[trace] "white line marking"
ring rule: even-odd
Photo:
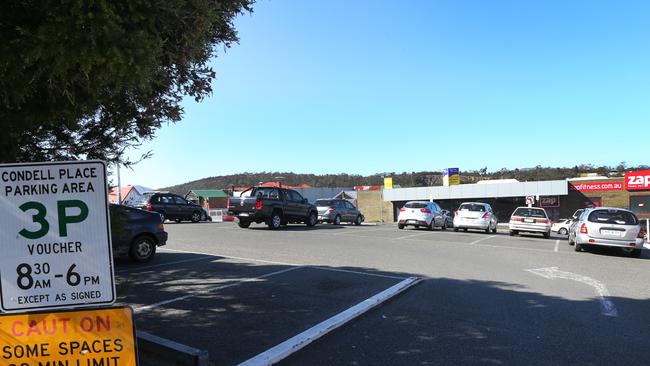
[[[122,268],[116,272],[128,272],[144,270],[171,265],[190,262],[208,259],[213,258],[213,256],[203,256],[205,257],[187,259],[185,260],[180,260],[176,261],[168,262],[152,265],[140,267],[139,267]]]
[[[403,240],[411,238],[426,235],[431,233],[429,232],[423,232],[419,233],[403,236],[392,239],[394,240]]]
[[[239,364],[239,366],[252,366],[271,365],[282,360],[318,339],[366,312],[387,300],[395,296],[419,282],[420,278],[410,277],[336,315],[322,322],[250,359]]]
[[[198,254],[211,256],[216,257],[220,257],[228,259],[240,260],[247,261],[263,263],[272,264],[292,266],[304,266],[301,264],[290,263],[282,262],[272,261],[257,259],[241,257],[231,256],[212,253],[192,251],[181,250],[175,249],[171,249],[165,248],[164,251],[168,251],[181,253]]]
[[[369,273],[358,271],[342,269],[331,268],[323,267],[314,267],[308,266],[305,268],[310,268],[329,271],[356,274],[370,276],[386,278],[404,280],[406,277],[393,276],[389,275],[379,274],[373,273]]]
[[[235,283],[213,287],[208,288],[198,291],[194,293],[158,302],[153,304],[143,306],[133,309],[136,313],[156,308],[161,306],[191,298],[195,297],[199,295],[206,294],[219,290],[237,286],[247,283],[256,282],[262,279],[277,275],[305,267],[292,267],[285,269],[269,273],[256,277],[252,278],[244,279]]]
[[[560,240],[556,240],[555,246],[554,248],[554,252],[558,252]]]
[[[549,268],[527,269],[526,271],[552,280],[556,278],[567,279],[583,283],[593,287],[598,295],[601,306],[601,311],[602,315],[614,317],[618,316],[617,309],[611,300],[609,300],[610,295],[605,285],[601,282],[589,277],[569,272],[561,271],[556,267],[547,267]]]
[[[284,265],[296,267],[312,268],[322,270],[326,270],[336,272],[343,272],[356,274],[370,276],[389,278],[394,279],[399,279],[401,280],[407,277],[393,276],[373,273],[369,273],[358,271],[341,269],[324,267],[320,266],[312,266],[305,264],[300,264],[279,262],[255,259],[251,258],[236,257],[224,255],[190,251],[179,250],[169,249],[165,248],[164,250],[184,253],[193,254],[200,254],[212,257],[219,257],[227,259],[246,260],[244,261],[258,262],[270,264]]]
[[[474,241],[468,244],[471,245],[475,245],[480,242],[496,237],[497,237],[497,235],[493,235],[491,236],[485,237]]]

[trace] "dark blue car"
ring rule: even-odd
[[[164,228],[161,216],[155,212],[149,212],[129,207],[111,204],[109,208],[110,212],[112,243],[114,257],[130,257],[133,261],[142,263],[150,261],[154,257],[157,247],[166,244],[168,235]]]

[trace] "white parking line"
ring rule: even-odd
[[[471,245],[475,245],[480,242],[493,238],[499,236],[497,235],[493,235],[491,236],[485,237],[474,241],[468,244]]]
[[[250,359],[239,364],[239,366],[262,366],[271,365],[280,361],[303,348],[311,343],[384,302],[411,287],[420,281],[420,278],[410,277],[393,286],[326,320],[285,341]]]
[[[273,276],[305,267],[293,267],[285,269],[265,274],[257,277],[245,279],[234,283],[209,288],[197,291],[196,293],[186,295],[162,301],[156,303],[135,308],[134,311],[136,313],[156,308],[161,306],[180,301],[195,297],[199,295],[205,294],[219,290],[237,286],[247,283],[254,282]]]
[[[415,237],[426,235],[432,233],[430,232],[420,232],[422,233],[418,233],[405,236],[398,237],[393,239],[394,240],[403,240]]]
[[[349,273],[362,275],[386,278],[395,279],[399,279],[401,280],[406,278],[404,277],[395,276],[373,273],[368,273],[359,271],[340,269],[324,267],[313,267],[309,266],[305,268],[312,268],[316,269],[336,272]]]
[[[554,248],[554,252],[558,252],[560,240],[556,240],[555,246]]]

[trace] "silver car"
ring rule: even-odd
[[[571,228],[568,240],[570,245],[574,245],[576,251],[581,251],[591,246],[599,246],[618,247],[631,256],[637,258],[641,256],[645,232],[641,227],[637,216],[629,210],[618,208],[612,208],[602,207],[600,208],[590,208],[585,210]]]
[[[486,203],[474,202],[466,202],[461,204],[455,214],[453,221],[454,231],[473,229],[483,230],[487,233],[491,232],[496,233],[497,231],[498,220],[490,205]]]
[[[432,231],[435,227],[439,227],[443,230],[447,229],[446,221],[441,208],[437,203],[424,201],[412,201],[406,203],[400,210],[398,217],[398,228],[403,229],[407,226],[414,226],[415,228],[424,227]]]
[[[342,222],[348,222],[353,223],[358,226],[364,221],[364,217],[358,209],[353,204],[346,200],[340,199],[318,199],[315,203],[318,213],[318,222],[327,222],[338,226]]]
[[[546,212],[543,208],[533,207],[517,207],[510,218],[509,227],[511,237],[520,233],[520,232],[535,233],[542,233],[545,239],[550,237],[551,227],[550,221]]]

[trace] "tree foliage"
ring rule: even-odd
[[[118,161],[124,149],[151,138],[162,124],[180,121],[183,112],[180,102],[185,95],[199,101],[211,93],[211,82],[215,77],[215,71],[207,64],[219,46],[228,47],[239,40],[232,21],[239,14],[252,11],[253,0],[76,0],[56,1],[20,0],[3,2],[0,6],[0,108],[0,162],[63,160],[84,158]]]

